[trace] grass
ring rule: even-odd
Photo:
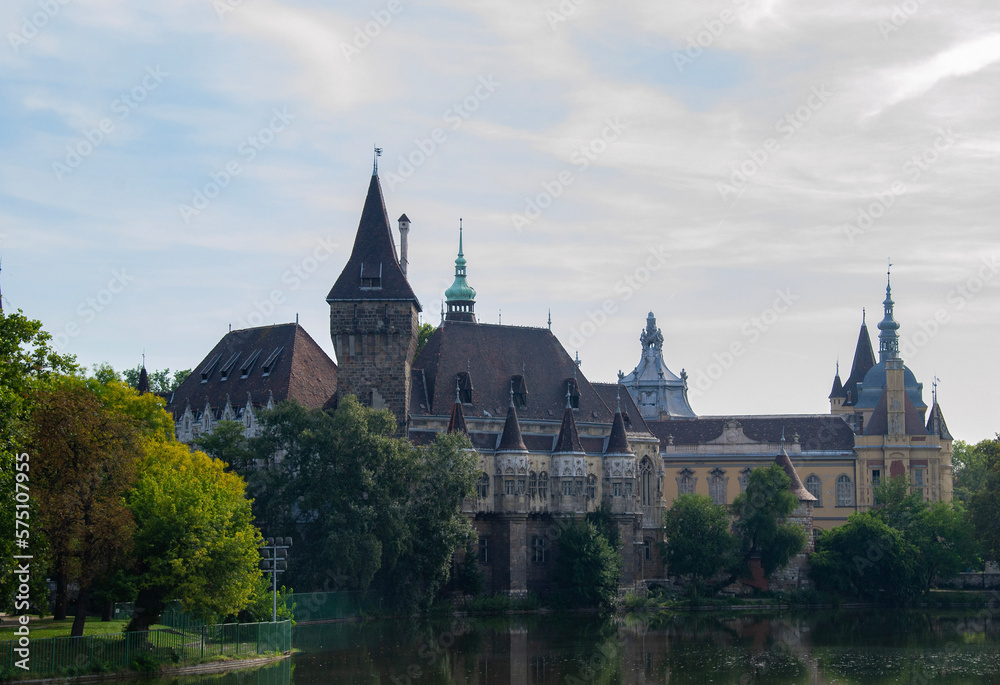
[[[28,625],[33,639],[70,636],[73,618],[57,621],[51,618],[39,619],[33,617]],[[121,633],[129,620],[116,620],[104,622],[94,619],[88,619],[84,628],[84,635],[111,634]],[[14,622],[14,617],[5,617],[0,632],[0,641],[9,640],[16,638],[15,631],[20,624]],[[167,626],[157,625],[153,628],[164,628]]]

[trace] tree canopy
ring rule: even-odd
[[[777,569],[786,565],[792,557],[803,549],[806,543],[805,533],[799,525],[786,521],[799,505],[798,499],[789,489],[790,479],[779,465],[773,464],[767,468],[756,468],[750,472],[746,490],[735,498],[731,508],[734,519],[733,529],[740,541],[742,559],[745,565],[752,556],[759,554],[765,575],[769,575]]]
[[[1000,433],[995,439],[982,441],[976,445],[976,450],[982,457],[984,475],[981,486],[969,496],[968,503],[970,513],[976,536],[980,542],[987,557],[992,560],[1000,560]]]
[[[707,580],[723,571],[734,568],[741,541],[731,533],[729,512],[724,506],[715,504],[708,496],[696,494],[685,494],[678,497],[664,515],[663,526],[665,538],[664,559],[671,573],[691,577],[694,591]]]
[[[606,608],[613,606],[618,592],[619,579],[622,571],[622,559],[618,549],[609,542],[607,535],[589,520],[575,522],[561,530],[558,539],[558,554],[552,578],[558,589],[557,598],[564,603],[575,606]]]

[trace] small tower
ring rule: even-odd
[[[408,235],[410,228],[410,222],[405,213],[398,218],[398,228],[400,235],[400,256],[399,258],[401,270],[404,276],[407,276],[408,258]]]
[[[389,222],[377,173],[372,174],[351,256],[327,297],[331,312],[331,336],[337,357],[339,394],[355,394],[363,405],[392,410],[401,431],[405,429],[409,404],[411,369],[417,346],[420,305],[397,259]]]
[[[891,297],[890,275],[887,271],[886,297],[883,303],[884,307],[884,318],[878,325],[879,333],[879,362],[885,362],[890,359],[899,359],[899,342],[898,335],[899,323],[894,320],[893,313],[894,302]]]
[[[476,291],[467,282],[466,260],[463,251],[463,233],[462,222],[460,218],[460,234],[458,255],[455,261],[455,279],[452,285],[445,292],[447,307],[447,313],[444,321],[459,321],[477,323],[474,310]]]
[[[144,354],[137,386],[137,390],[139,394],[146,394],[150,392],[149,380],[144,361]]]
[[[846,394],[839,373],[839,360],[838,362],[834,380],[831,392],[828,398],[831,404],[831,413],[838,413],[842,407],[846,398]]]
[[[459,378],[456,376],[456,391],[455,400],[448,426],[447,433],[460,433],[468,435],[468,431],[463,408],[460,396],[460,385]]]

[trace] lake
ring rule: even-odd
[[[802,611],[774,613],[699,612],[676,614],[641,613],[605,618],[589,615],[524,615],[486,618],[407,619],[295,626],[292,644],[301,651],[279,665],[207,678],[160,679],[159,684],[317,685],[331,683],[350,685],[468,684],[473,685],[603,685],[659,683],[674,685],[714,683],[755,684],[846,684],[869,685],[894,683],[975,685],[1000,682],[1000,610],[926,611],[882,609],[859,611]]]

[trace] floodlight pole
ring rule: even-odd
[[[272,576],[272,622],[277,622],[277,574],[282,572],[286,569],[279,569],[278,550],[286,550],[290,548],[292,541],[291,537],[278,537],[274,538],[267,538],[261,549],[265,550],[265,556],[263,562],[265,572],[270,572]]]

